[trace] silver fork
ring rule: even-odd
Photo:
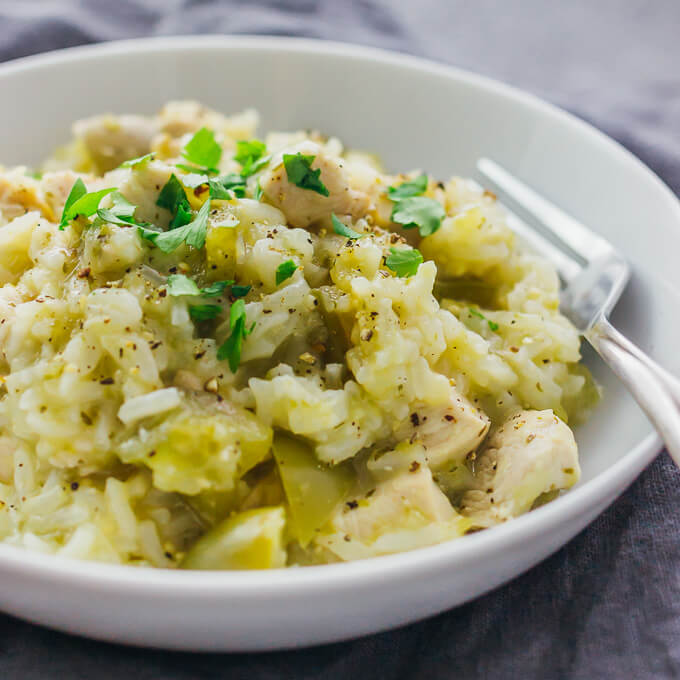
[[[477,163],[477,170],[509,211],[509,224],[532,248],[553,262],[561,278],[561,309],[625,385],[658,431],[675,463],[680,465],[680,381],[656,363],[610,324],[607,317],[617,302],[630,276],[630,267],[621,254],[607,241],[564,212],[492,160],[482,158]]]

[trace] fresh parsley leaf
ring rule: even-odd
[[[184,242],[193,247],[199,249],[203,247],[206,239],[208,218],[210,207],[210,200],[207,200],[203,205],[193,220],[184,225],[165,232],[158,232],[140,227],[139,232],[141,237],[150,241],[164,253],[170,253],[175,250]]]
[[[344,224],[337,218],[335,214],[332,214],[331,216],[334,232],[349,239],[359,239],[367,235],[365,234],[359,233]]]
[[[164,253],[170,253],[177,249],[186,239],[185,227],[180,227],[176,229],[165,232],[156,232],[140,227],[140,232],[143,237],[150,241]]]
[[[110,208],[97,210],[98,219],[102,221],[127,227],[132,226],[149,226],[140,224],[134,217],[136,206],[129,202],[123,195],[116,191],[111,194],[112,198],[112,204]]]
[[[228,173],[228,174],[220,176],[217,181],[223,186],[228,189],[234,189],[241,186],[245,187],[247,181],[242,176],[236,173]]]
[[[231,292],[232,296],[236,298],[245,297],[251,289],[252,285],[232,285]]]
[[[60,229],[63,229],[68,222],[72,206],[82,197],[87,194],[87,189],[82,179],[78,178],[71,188],[69,195],[66,200],[60,223]]]
[[[297,268],[297,266],[293,260],[288,260],[278,265],[276,272],[276,283],[278,287],[281,283],[291,277]]]
[[[387,256],[385,260],[387,267],[396,273],[398,277],[409,277],[415,275],[420,265],[423,261],[422,254],[416,249],[397,249],[391,246],[390,251],[391,254]]]
[[[125,227],[137,226],[141,226],[132,218],[121,217],[117,216],[109,210],[98,210],[97,214],[100,221]],[[95,222],[96,227],[97,222]]]
[[[187,295],[198,296],[201,292],[197,284],[193,280],[182,274],[175,274],[168,276],[166,284],[168,294],[172,296],[178,296]]]
[[[212,198],[224,200],[231,200],[234,196],[242,198],[246,196],[246,186],[245,179],[241,176],[235,173],[231,173],[220,177],[216,180],[210,180],[209,184]]]
[[[157,206],[167,209],[173,216],[169,225],[170,229],[175,229],[184,225],[190,222],[192,218],[191,208],[182,185],[174,173],[162,189],[156,202]]]
[[[185,240],[187,244],[199,250],[204,246],[207,234],[208,217],[210,209],[210,200],[206,200],[193,220],[182,228],[186,230],[186,235]]]
[[[428,177],[425,173],[414,179],[404,182],[397,186],[389,187],[387,191],[389,199],[395,202],[407,198],[421,195],[426,191],[428,183]]]
[[[184,187],[193,189],[204,184],[209,184],[210,179],[207,175],[193,172],[185,175],[181,178],[181,182],[184,186]]]
[[[495,332],[499,329],[499,325],[497,323],[490,320],[477,310],[473,308],[468,308],[468,313],[471,315],[487,322],[490,329]]]
[[[25,171],[25,175],[31,178],[38,180],[42,179],[43,175],[41,171],[28,168]]]
[[[217,281],[212,283],[205,287],[200,289],[201,295],[208,297],[216,297],[222,294],[226,288],[235,282],[232,280],[227,280],[223,281]]]
[[[178,208],[177,212],[174,217],[169,224],[169,229],[175,229],[183,226],[191,222],[193,215],[191,208],[188,202],[185,204],[181,204]]]
[[[119,217],[133,217],[137,207],[129,201],[120,192],[116,191],[111,194],[112,204],[110,210]]]
[[[214,282],[203,288],[199,288],[195,281],[184,275],[180,274],[169,275],[166,284],[168,293],[172,296],[181,296],[185,295],[194,296],[216,297],[223,293],[226,288],[235,282],[229,280]]]
[[[262,201],[261,200],[263,193],[259,178],[258,179],[255,188],[253,196],[254,200],[258,201]]]
[[[407,181],[397,186],[389,187],[387,192],[389,199],[395,202],[391,217],[394,222],[401,224],[407,229],[417,227],[422,237],[428,236],[438,230],[445,215],[445,211],[439,202],[435,200],[421,195],[427,190],[428,178],[427,174],[422,174],[412,180]]]
[[[141,238],[150,242],[155,243],[156,238],[163,233],[162,231],[148,228],[147,227],[139,226],[138,229],[138,233]]]
[[[321,170],[319,168],[312,170],[311,165],[315,158],[315,155],[305,155],[301,153],[295,154],[283,154],[283,162],[288,179],[292,183],[301,188],[311,190],[324,196],[328,197],[329,193],[327,188],[320,179]]]
[[[244,197],[246,194],[246,185],[245,180],[242,176],[235,173],[231,173],[215,179],[209,177],[203,174],[191,173],[182,177],[182,183],[185,187],[193,189],[204,184],[209,186],[211,198],[218,200],[231,200],[235,197]]]
[[[131,168],[140,167],[146,165],[150,161],[154,159],[155,155],[154,153],[148,153],[148,154],[132,159],[127,160],[120,164],[119,168]]]
[[[203,321],[215,319],[223,310],[220,305],[206,304],[200,305],[189,305],[189,311],[190,317],[195,321]]]
[[[87,193],[85,186],[80,177],[72,188],[65,205],[60,224],[60,229],[63,229],[66,224],[80,215],[88,217],[92,215],[97,211],[99,204],[104,197],[112,192],[116,191],[116,188],[109,188],[94,192]]]
[[[71,217],[82,215],[89,217],[95,213],[102,199],[109,194],[117,190],[113,187],[86,194],[76,201],[70,208],[70,213]]]
[[[234,329],[233,327],[229,337],[218,349],[217,356],[219,361],[227,359],[232,373],[236,372],[239,366],[243,339],[243,326],[240,322]]]
[[[218,173],[217,167],[220,161],[222,154],[222,148],[215,139],[213,131],[205,127],[197,131],[185,146],[182,151],[182,156],[188,161],[209,173]]]
[[[267,149],[265,143],[257,139],[243,140],[237,141],[237,149],[233,159],[242,166],[241,173],[242,177],[247,177],[255,173],[264,167],[269,161],[271,157],[266,155]]]
[[[441,204],[437,200],[422,196],[415,196],[399,200],[395,205],[390,218],[395,222],[401,224],[407,229],[413,228],[417,227],[422,237],[429,236],[438,230],[441,225],[441,221],[445,216],[445,212]]]
[[[156,202],[157,206],[162,207],[174,214],[181,203],[188,203],[183,187],[175,174],[173,173],[166,184],[163,186]]]
[[[251,333],[255,326],[254,322],[249,329],[246,326],[246,313],[244,299],[237,299],[231,307],[229,320],[231,333],[228,339],[218,348],[217,355],[218,360],[223,360],[227,359],[232,373],[236,372],[240,362],[243,340]]]
[[[243,166],[249,165],[266,154],[266,144],[260,140],[254,138],[250,140],[241,140],[237,141],[236,153],[234,156],[234,160]]]
[[[236,322],[240,319],[245,320],[246,315],[245,304],[244,300],[237,300],[232,306],[230,310],[230,328],[233,329]]]
[[[210,169],[198,166],[182,163],[176,163],[175,166],[177,168],[183,170],[188,173],[202,173],[217,172],[217,169]]]

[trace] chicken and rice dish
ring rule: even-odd
[[[313,131],[256,135],[258,116],[253,110],[229,117],[186,100],[168,103],[156,116],[104,115],[75,122],[72,141],[36,170],[0,167],[0,541],[35,551],[110,563],[192,569],[262,569],[362,559],[439,543],[502,523],[556,497],[579,479],[577,447],[570,427],[588,413],[599,392],[580,360],[580,335],[558,309],[558,278],[549,263],[521,249],[493,195],[461,177],[442,182],[422,171],[389,175],[371,154],[345,149],[340,141]]]

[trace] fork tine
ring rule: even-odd
[[[506,205],[502,204],[506,217],[506,223],[515,234],[519,236],[529,249],[547,258],[554,266],[560,276],[561,281],[566,285],[583,270],[580,262],[573,259],[557,247],[537,230],[532,228],[525,222]],[[473,180],[474,185],[481,191],[483,187]]]
[[[584,264],[613,252],[612,246],[607,242],[516,178],[495,162],[487,158],[480,158],[477,163],[477,169],[483,177],[491,182],[501,197],[507,199],[548,237],[553,239],[557,245],[570,251],[574,259],[578,259]]]

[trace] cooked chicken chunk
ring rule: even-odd
[[[105,172],[116,167],[126,160],[141,156],[150,151],[152,138],[158,131],[158,124],[154,118],[132,115],[102,115],[81,120],[76,122],[73,127],[73,133],[85,146],[97,168],[101,172]]]
[[[259,114],[251,108],[232,116],[226,116],[195,101],[184,100],[168,102],[159,113],[158,119],[160,131],[173,138],[178,138],[190,133],[194,133],[202,127],[206,127],[233,139],[247,139],[253,136],[259,121]]]
[[[31,211],[37,210],[49,219],[54,217],[52,210],[45,200],[39,182],[31,177],[26,176],[21,168],[17,168],[10,171],[0,173],[0,225],[10,221]]]
[[[159,208],[157,204],[158,192],[168,181],[172,173],[172,169],[162,162],[152,161],[142,167],[138,167],[133,170],[129,169],[121,169],[106,176],[112,184],[119,187],[119,191],[132,203],[137,206],[135,216],[140,220],[147,221],[160,226],[166,227],[171,216],[169,212],[163,208]]]
[[[490,526],[529,511],[537,498],[543,494],[569,488],[578,481],[580,474],[576,443],[569,427],[549,410],[538,411],[522,411],[513,416],[500,427],[491,438],[487,447],[477,459],[475,472],[476,488],[465,493],[462,500],[462,512],[473,519],[478,526]]]
[[[283,211],[292,226],[304,228],[319,219],[334,213],[338,215],[351,215],[354,219],[364,215],[369,208],[370,200],[365,193],[352,189],[341,158],[330,155],[319,145],[310,141],[306,141],[285,150],[272,161],[270,168],[263,175],[260,181],[261,188],[268,199],[277,207]],[[289,182],[282,160],[283,153],[315,156],[310,168],[321,170],[320,179],[328,190],[330,196],[324,196],[312,190],[299,187]]]
[[[417,524],[452,520],[457,514],[446,497],[433,480],[430,470],[424,465],[420,465],[412,471],[407,471],[379,483],[370,496],[346,503],[337,510],[330,524],[339,532],[362,542],[371,542],[387,531],[412,528]]]
[[[40,182],[43,194],[52,211],[52,219],[58,220],[63,210],[64,205],[72,188],[78,177],[78,175],[69,169],[55,172],[46,172],[43,176]],[[50,214],[45,216],[50,218]]]
[[[40,218],[38,212],[30,212],[14,220],[0,229],[0,251],[3,257],[0,267],[0,286],[9,283],[15,283],[17,280],[32,263],[30,256],[30,248],[33,235]]]
[[[395,431],[395,437],[400,440],[406,440],[422,444],[425,450],[427,461],[432,470],[439,470],[448,465],[456,465],[462,462],[466,455],[478,447],[488,432],[490,424],[488,417],[452,386],[448,405],[441,407],[426,407],[415,410]]]

